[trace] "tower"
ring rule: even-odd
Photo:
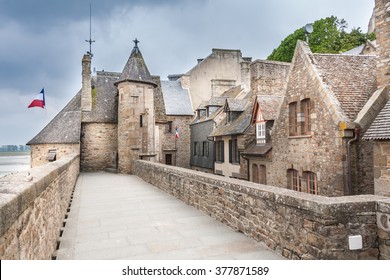
[[[390,32],[390,20],[389,22],[390,14],[390,0],[375,0],[375,11],[374,9],[375,17],[375,29],[377,40],[378,63],[377,74],[378,87],[386,86],[390,84],[390,46],[389,48],[390,40],[389,36]]]
[[[154,82],[148,70],[138,46],[139,40],[134,40],[135,45],[118,81],[114,84],[117,86],[119,95],[118,98],[118,168],[120,173],[131,173],[132,160],[143,159],[152,159],[156,155],[154,145],[155,140],[154,131],[155,122],[154,113],[154,89],[157,85]]]

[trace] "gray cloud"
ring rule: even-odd
[[[361,26],[365,31],[375,0],[326,0],[312,1],[308,0],[286,1],[279,0],[269,1],[245,0],[158,1],[127,0],[109,1],[72,0],[66,1],[37,0],[13,1],[0,0],[0,144],[23,144],[32,138],[71,99],[81,86],[81,56],[90,48],[85,41],[89,36],[89,3],[92,2],[93,16],[92,20],[93,46],[93,66],[100,70],[121,71],[129,55],[133,45],[132,40],[136,37],[141,41],[140,47],[151,73],[165,78],[168,74],[186,72],[196,64],[196,59],[207,56],[213,48],[241,49],[244,56],[264,59],[280,42],[285,36],[307,23],[327,16],[334,15],[347,20],[351,27]],[[46,92],[47,110],[27,109],[27,106],[44,85]]]

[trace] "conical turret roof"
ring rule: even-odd
[[[144,83],[153,85],[155,87],[157,86],[150,74],[142,55],[138,47],[139,40],[135,39],[134,41],[135,45],[127,62],[118,81],[115,83],[116,85],[122,82],[126,81]]]

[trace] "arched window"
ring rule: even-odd
[[[259,183],[259,169],[257,164],[252,164],[252,181],[256,183]]]
[[[301,178],[300,179],[299,173],[297,170],[293,169],[288,169],[287,173],[287,177],[288,181],[287,182],[289,188],[296,191],[300,191],[301,193],[302,189]]]
[[[315,173],[311,172],[307,171],[309,172],[304,172],[304,176],[306,181],[307,188],[307,192],[311,194],[318,194],[317,181],[317,177]]]
[[[262,184],[266,184],[266,166],[264,165],[260,165],[259,168],[259,183]]]

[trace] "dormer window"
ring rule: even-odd
[[[263,122],[256,123],[256,143],[262,145],[264,145],[266,142],[266,122],[262,121]]]
[[[227,111],[226,113],[227,123],[231,123],[232,121],[232,112],[231,111]]]

